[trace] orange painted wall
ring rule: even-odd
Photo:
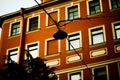
[[[68,34],[73,32],[80,31],[81,31],[82,35],[82,48],[77,52],[82,53],[83,60],[88,64],[97,62],[106,60],[120,57],[120,55],[119,53],[117,54],[114,53],[114,45],[116,44],[120,44],[120,41],[116,42],[113,40],[111,23],[115,21],[120,21],[120,16],[111,16],[112,15],[120,13],[120,10],[111,11],[109,10],[109,6],[107,2],[107,0],[103,0],[101,1],[106,1],[102,3],[103,7],[103,12],[97,15],[93,16],[88,16],[87,14],[86,5],[86,1],[81,1],[83,2],[79,3],[80,7],[80,14],[81,18],[86,18],[88,17],[90,19],[76,20],[70,23],[65,26],[63,26],[60,28],[68,33]],[[39,41],[40,43],[39,48],[40,46],[39,55],[39,56],[44,58],[45,42],[46,39],[54,37],[53,36],[53,35],[57,30],[56,26],[50,27],[51,28],[46,28],[46,14],[44,13],[40,13],[40,29],[34,32],[26,32],[25,37],[25,44],[27,44],[33,42]],[[67,69],[68,68],[84,65],[85,64],[81,61],[76,62],[74,63],[66,64],[66,57],[72,55],[77,54],[73,51],[69,52],[66,51],[66,39],[62,39],[64,40],[60,40],[61,47],[60,45],[61,52],[60,55],[45,58],[45,59],[50,60],[60,58],[60,66],[57,66],[57,70]],[[20,45],[20,36],[18,36],[11,38],[8,37],[10,25],[10,23],[6,23],[2,26],[2,30],[1,47],[1,53],[0,57],[4,56],[6,54],[6,50],[10,48],[15,47]],[[104,42],[106,43],[100,46],[91,47],[89,44],[89,36],[88,29],[100,25],[105,25],[106,39],[107,42]],[[106,46],[109,54],[108,55],[96,58],[90,58],[90,51],[93,50],[99,49],[101,48],[105,48]],[[66,18],[66,16],[65,7],[61,7],[60,10],[60,20],[65,20]],[[87,71],[89,70],[85,70],[82,72],[86,72],[82,75],[87,76],[84,80],[88,80],[88,76],[91,80],[90,74],[84,74],[89,72]],[[66,77],[67,75],[65,74],[60,75],[62,78],[59,80],[67,79]],[[1,57],[0,59],[1,63],[4,63],[2,59]],[[105,16],[110,16],[112,17],[103,17]],[[101,17],[102,18],[97,18],[97,17]],[[63,24],[65,23],[61,23],[61,25]],[[53,48],[56,49],[56,48],[57,47]],[[26,25],[25,27],[27,27]]]

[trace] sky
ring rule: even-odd
[[[10,13],[20,10],[20,8],[26,8],[31,7],[35,5],[37,5],[37,3],[33,0],[0,0],[0,16]],[[36,1],[40,3],[40,0],[38,0]]]

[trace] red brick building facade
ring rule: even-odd
[[[45,58],[47,60],[46,63],[48,65],[57,67],[57,70],[55,72],[58,76],[58,80],[120,80],[120,1],[118,0],[63,0],[42,0],[41,6],[47,11],[57,24],[61,25],[59,27],[59,28],[64,31],[68,34],[67,38],[59,40],[57,40],[53,38],[53,34],[58,30],[56,26],[47,14],[38,5],[28,8],[22,9],[19,11],[14,12],[6,15],[1,16],[1,20],[0,21],[2,29],[1,41],[0,48],[0,57],[1,65],[6,62],[6,61],[1,58],[6,55],[11,55],[11,59],[19,63],[21,60],[25,58],[24,54],[25,50],[29,50],[30,53],[34,58],[37,57]]]

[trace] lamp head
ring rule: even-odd
[[[59,30],[52,36],[56,39],[63,39],[67,37],[67,33],[66,32],[62,30]]]

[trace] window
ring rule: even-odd
[[[118,23],[114,24],[115,37],[115,39],[120,39],[120,23]]]
[[[8,51],[8,55],[7,56],[10,57],[10,59],[12,59],[10,60],[8,59],[8,61],[7,62],[11,63],[11,62],[14,61],[14,62],[18,62],[18,49],[13,49]],[[13,60],[11,61],[11,60]]]
[[[56,21],[58,21],[58,11],[54,11],[54,12],[49,13],[52,18]],[[55,25],[55,24],[52,19],[48,16],[48,25],[47,26]]]
[[[82,80],[81,76],[81,72],[77,72],[75,73],[71,73],[70,76],[70,80]]]
[[[89,14],[91,15],[96,14],[101,12],[100,4],[100,0],[91,0],[93,1],[89,1],[88,6],[89,4]]]
[[[32,56],[34,58],[38,57],[39,52],[38,51],[38,44],[36,43],[34,44],[29,45],[28,44],[27,49]]]
[[[100,67],[102,68],[98,68],[94,69],[94,80],[108,80],[107,77],[107,72],[106,67]]]
[[[104,42],[104,38],[103,27],[99,27],[101,28],[96,28],[91,30],[91,37],[92,45],[99,44],[99,43],[103,43]]]
[[[68,50],[73,50],[73,46],[75,50],[76,49],[77,49],[81,47],[80,40],[80,34],[78,33],[70,35],[68,37],[68,47],[69,45]]]
[[[68,10],[68,20],[73,20],[79,18],[78,11],[78,6],[77,5],[75,6],[69,7]]]
[[[46,41],[47,45],[46,43],[46,49],[45,56],[48,56],[58,54],[60,51],[60,40],[51,39],[47,40]]]
[[[17,23],[13,23],[11,27],[11,32],[10,36],[14,36],[19,34],[20,32],[20,22],[15,22]]]
[[[120,8],[120,0],[111,0],[111,4],[113,10],[114,9]]]
[[[29,19],[29,31],[37,30],[38,28],[38,17],[34,17],[34,18]]]

